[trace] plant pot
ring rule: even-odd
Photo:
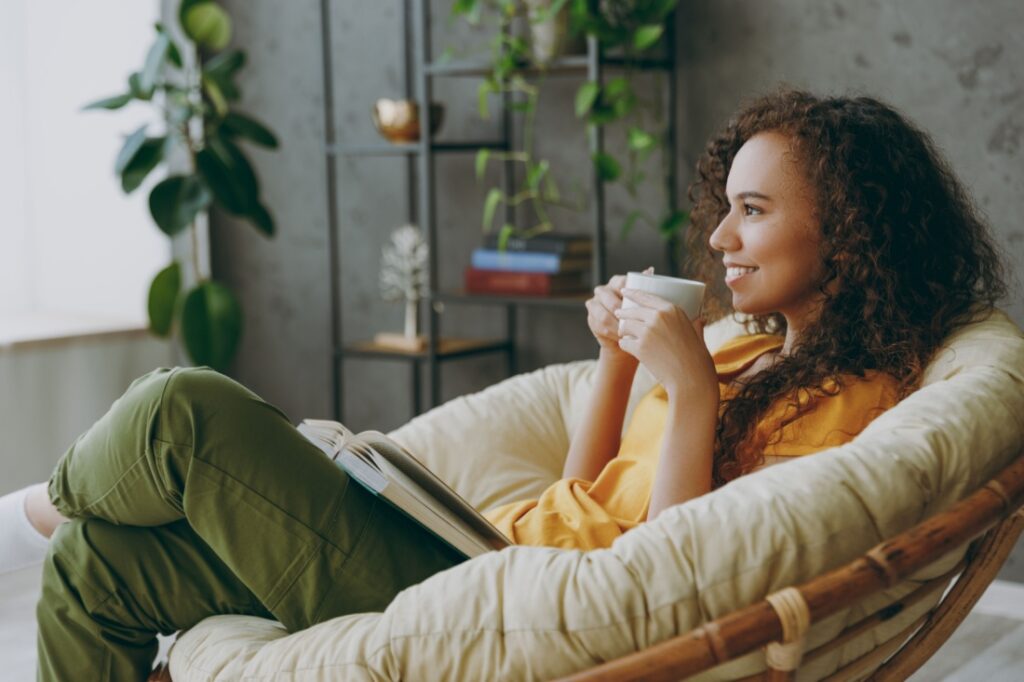
[[[585,51],[585,38],[581,36],[572,36],[570,28],[569,4],[564,5],[558,13],[551,17],[541,21],[536,20],[537,16],[547,11],[553,0],[523,0],[527,13],[529,29],[529,39],[532,58],[537,65],[544,66],[561,56],[566,54],[581,53]]]
[[[372,112],[372,116],[374,124],[379,133],[389,141],[396,144],[419,142],[421,132],[420,127],[419,107],[415,101],[402,99],[396,100],[383,98],[376,101]],[[430,108],[431,126],[431,135],[436,134],[440,127],[444,111],[443,105],[436,103],[432,103]]]

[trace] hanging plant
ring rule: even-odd
[[[531,53],[527,42],[512,35],[512,22],[523,15],[531,25],[567,14],[572,34],[596,37],[601,51],[620,50],[626,65],[626,72],[603,83],[585,81],[575,95],[575,113],[587,129],[616,124],[626,126],[626,154],[623,160],[606,151],[594,155],[591,160],[602,182],[619,182],[639,207],[639,186],[647,179],[643,169],[654,151],[665,148],[667,126],[660,101],[647,101],[634,90],[631,77],[637,63],[659,44],[677,0],[530,0],[528,10],[520,0],[456,0],[452,12],[479,27],[489,16],[496,18],[491,44],[491,72],[480,85],[478,95],[481,116],[486,118],[488,97],[506,90],[522,95],[512,106],[523,113],[523,148],[501,153],[481,148],[476,159],[477,178],[481,179],[490,160],[509,160],[525,164],[526,189],[509,197],[498,187],[489,188],[484,204],[483,225],[485,231],[492,229],[497,207],[530,201],[539,221],[524,232],[506,224],[500,229],[499,246],[515,233],[528,237],[552,228],[544,206],[562,202],[548,160],[535,158],[532,147],[538,87],[525,79],[522,67],[530,62]],[[625,238],[638,222],[651,225],[668,241],[677,237],[690,219],[687,211],[667,209],[659,214],[640,207],[629,212],[620,232]],[[543,76],[546,64],[533,62]]]
[[[490,231],[494,226],[497,209],[503,205],[513,207],[526,204],[532,209],[534,220],[530,227],[522,230],[503,222],[499,234],[499,248],[503,248],[511,234],[531,236],[552,230],[553,226],[547,210],[554,205],[582,211],[583,203],[564,201],[548,160],[536,155],[534,137],[541,78],[548,63],[554,56],[550,44],[540,49],[521,37],[514,35],[513,24],[517,19],[525,19],[532,28],[554,22],[568,10],[568,0],[530,0],[526,5],[520,0],[456,0],[452,9],[452,15],[463,16],[473,27],[490,23],[493,36],[489,43],[491,54],[491,70],[478,87],[478,110],[481,118],[489,119],[489,100],[492,95],[511,94],[510,105],[513,112],[522,116],[522,135],[520,148],[497,152],[484,147],[477,152],[475,166],[477,180],[481,182],[491,161],[509,161],[521,165],[526,187],[509,196],[501,187],[489,187],[485,198],[482,219],[483,231]],[[531,82],[523,75],[523,66],[535,66],[540,72],[537,82]]]
[[[177,16],[187,43],[180,46],[161,23],[156,24],[156,38],[148,52],[142,69],[129,75],[127,92],[90,103],[84,109],[117,110],[134,101],[149,103],[159,112],[164,126],[156,133],[146,124],[128,135],[114,163],[124,193],[136,191],[155,168],[164,165],[167,175],[150,190],[148,205],[155,224],[170,238],[189,229],[192,238],[190,250],[195,283],[185,290],[181,263],[174,261],[155,276],[148,294],[148,312],[151,332],[164,338],[178,332],[191,362],[225,371],[237,351],[243,325],[242,309],[233,293],[223,285],[203,275],[198,258],[197,220],[214,206],[247,220],[262,236],[273,237],[275,227],[272,216],[262,202],[257,177],[240,144],[246,141],[272,150],[278,146],[276,136],[260,122],[231,108],[242,96],[234,80],[246,61],[245,52],[226,49],[231,37],[231,20],[222,8],[211,0],[182,0]],[[172,167],[172,160],[185,159],[185,168]],[[186,49],[192,57],[188,62],[183,56]]]
[[[622,161],[606,151],[595,155],[592,159],[599,177],[606,182],[620,182],[634,202],[639,204],[638,190],[647,177],[643,169],[653,152],[666,147],[668,122],[664,120],[660,89],[655,88],[655,98],[649,101],[641,97],[634,88],[632,76],[640,60],[661,42],[668,21],[679,0],[601,0],[597,2],[573,0],[571,7],[572,23],[577,30],[596,37],[602,50],[619,50],[627,67],[624,74],[607,80],[603,85],[594,81],[586,81],[578,89],[575,100],[575,112],[588,128],[618,124],[626,126],[626,158]],[[657,229],[666,240],[676,239],[688,222],[689,212],[668,207],[662,214],[651,213],[644,208],[636,208],[627,215],[621,233],[624,238],[639,221]]]

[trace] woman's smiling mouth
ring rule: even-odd
[[[741,279],[747,275],[757,271],[758,267],[750,267],[730,266],[726,268],[725,284],[729,285]]]

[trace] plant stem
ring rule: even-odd
[[[191,246],[192,263],[194,270],[196,282],[199,285],[204,279],[200,267],[199,254],[198,231],[197,223],[194,219],[189,226],[189,230],[191,237]]]

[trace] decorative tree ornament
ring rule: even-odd
[[[375,336],[376,344],[394,347],[404,350],[422,350],[426,340],[418,334],[418,314],[419,302],[424,296],[428,287],[427,265],[429,250],[419,229],[413,225],[404,225],[394,230],[388,243],[383,247],[380,274],[380,290],[384,300],[393,301],[404,300],[406,304],[404,334],[384,333]]]

